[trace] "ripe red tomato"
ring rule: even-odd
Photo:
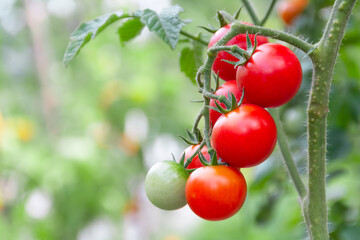
[[[296,17],[302,13],[308,4],[308,0],[286,0],[279,2],[277,9],[279,15],[283,21],[284,22],[289,25],[294,21]]]
[[[229,91],[231,95],[232,92],[233,93],[238,103],[240,101],[242,94],[242,89],[241,92],[238,88],[235,80],[234,80],[223,83],[214,93],[216,95],[225,95],[227,98]],[[209,113],[210,125],[213,126],[217,120],[222,114],[212,109],[210,109]],[[216,107],[214,98],[213,100],[212,98],[209,105],[213,107]],[[221,103],[217,100],[216,100],[219,105],[224,108],[225,108],[225,104]],[[246,99],[244,97],[243,102],[244,103],[246,103]]]
[[[186,199],[189,206],[195,214],[204,219],[212,221],[223,220],[232,216],[240,210],[246,198],[247,191],[247,187],[245,179],[241,172],[235,168],[222,165],[218,165],[216,166],[208,166],[199,168],[192,173],[187,181],[185,189]]]
[[[253,104],[243,104],[238,108],[220,117],[214,125],[212,133],[212,144],[218,155],[223,161],[234,167],[242,168],[255,166],[266,160],[271,154],[276,144],[277,136],[277,131],[275,123],[270,114],[263,108]]]
[[[225,51],[220,51],[217,56],[212,67],[213,71],[217,74],[218,72],[220,78],[226,81],[234,80],[236,76],[236,71],[235,66],[231,64],[223,61],[222,60],[234,61],[238,61],[238,59]],[[208,47],[209,48],[211,47],[227,33],[230,29],[231,24],[229,24],[219,29],[217,32],[216,31],[210,40]],[[236,45],[245,50],[247,45],[246,42],[246,34],[239,34],[230,40],[226,45],[227,46]],[[262,36],[257,36],[257,44],[260,45],[268,42],[267,38]],[[253,44],[254,44],[255,35],[249,33],[249,36]],[[252,25],[253,24],[245,23],[244,24]]]
[[[245,89],[245,96],[248,102],[264,107],[275,107],[283,105],[292,99],[296,94],[300,87],[302,80],[302,71],[300,62],[294,53],[288,48],[280,44],[274,43],[268,43],[257,47],[254,53],[248,62],[244,65],[237,68],[236,81],[239,89]]]
[[[196,152],[200,145],[199,144],[197,145],[192,145],[185,149],[184,154],[185,152],[185,162]],[[188,165],[187,169],[195,169],[204,166],[201,162],[200,162],[198,154],[192,160],[190,164]],[[208,149],[206,145],[200,150],[200,151],[208,162],[210,162],[210,156],[207,151],[208,151]]]

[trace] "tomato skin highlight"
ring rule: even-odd
[[[220,51],[217,56],[213,64],[212,68],[215,74],[219,74],[219,77],[225,81],[230,81],[235,79],[236,75],[236,68],[232,64],[222,61],[223,60],[234,61],[238,61],[238,59],[230,54],[224,51]],[[216,32],[214,34],[210,40],[208,46],[208,48],[212,47],[219,40],[230,30],[231,24],[228,24],[221,28]],[[246,50],[247,45],[246,42],[246,34],[239,34],[230,40],[225,46],[237,45],[241,48]],[[257,36],[257,42],[258,46],[268,42],[268,38],[261,36]],[[249,34],[252,44],[254,44],[255,35]],[[251,25],[251,24],[243,22],[244,24]]]
[[[185,156],[185,164],[188,158],[189,159],[195,152],[199,148],[200,144],[196,145],[192,145],[187,148],[184,150]],[[190,164],[187,167],[187,169],[195,169],[204,166],[200,161],[199,157],[197,154],[192,160]],[[206,145],[200,150],[200,151],[208,162],[210,162],[210,156],[207,151],[208,151],[208,149]]]
[[[215,221],[227,219],[237,213],[245,202],[247,191],[247,187],[245,179],[241,172],[237,168],[221,165],[215,166],[207,166],[199,168],[191,174],[186,184],[186,198],[189,206],[195,214],[204,219],[211,221]]]
[[[235,80],[231,80],[233,81],[228,81],[223,84],[216,90],[214,94],[217,95],[223,95],[227,97],[229,92],[234,94],[235,98],[236,98],[237,102],[239,102],[242,96],[242,89],[241,92],[238,88]],[[213,126],[217,120],[222,114],[212,109],[209,110],[209,115],[210,125]],[[216,107],[214,98],[213,100],[212,98],[209,105],[213,107]],[[225,108],[225,103],[220,103],[217,99],[216,101],[221,107]],[[243,102],[244,103],[248,102],[247,101],[244,97]]]
[[[181,208],[187,204],[185,196],[185,185],[188,178],[189,174],[183,167],[174,161],[162,161],[152,166],[146,176],[145,181],[145,191],[148,198],[151,202],[155,206],[164,210],[175,210]]]
[[[302,71],[300,62],[294,53],[288,48],[280,44],[274,43],[268,43],[257,47],[254,53],[248,62],[244,65],[237,68],[236,81],[239,89],[245,89],[245,96],[248,102],[258,105],[265,108],[270,107],[278,107],[290,101],[296,94],[301,86],[302,78]]]
[[[256,166],[266,160],[271,154],[275,148],[277,137],[277,131],[275,123],[272,117],[265,109],[253,104],[242,104],[240,107],[220,117],[214,126],[212,133],[212,144],[218,155],[223,161],[234,167],[243,168]]]

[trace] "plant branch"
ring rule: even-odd
[[[269,4],[271,5],[269,6],[265,15],[259,24],[261,26],[263,26],[267,20],[271,13],[274,7],[276,2],[278,1],[276,0],[271,0],[273,1]]]
[[[336,0],[323,35],[315,50],[309,55],[313,63],[314,69],[309,99],[308,110],[308,170],[309,174],[308,179],[308,194],[303,206],[303,211],[310,238],[316,240],[320,239],[325,240],[329,239],[327,220],[326,183],[326,136],[327,116],[329,109],[329,94],[331,86],[332,77],[336,60],[345,31],[346,25],[348,21],[356,0]]]
[[[255,25],[259,25],[260,23],[260,21],[256,14],[254,9],[250,2],[247,0],[242,0],[242,1],[250,16],[252,20]]]
[[[180,34],[182,34],[182,35],[194,40],[197,41],[202,44],[206,46],[208,46],[208,42],[202,39],[200,38],[202,37],[197,37],[183,30],[180,30]]]
[[[232,34],[232,36],[234,36],[241,33],[258,34],[264,36],[269,37],[286,42],[298,48],[306,53],[311,53],[315,48],[315,46],[309,43],[294,35],[277,30],[258,26],[252,26],[244,24],[238,21],[237,21],[232,24],[231,29],[228,33],[228,34]]]
[[[291,153],[290,148],[287,141],[285,132],[283,128],[283,125],[280,119],[279,112],[277,108],[270,108],[269,110],[276,124],[277,128],[278,135],[277,139],[284,162],[290,176],[300,197],[300,201],[303,201],[307,194],[307,191],[301,177]]]

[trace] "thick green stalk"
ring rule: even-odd
[[[336,0],[331,15],[324,33],[315,50],[309,55],[312,60],[314,69],[308,107],[308,172],[308,194],[303,206],[303,211],[309,233],[310,239],[319,240],[325,240],[329,239],[327,222],[327,207],[325,187],[326,187],[326,121],[329,108],[329,95],[334,68],[340,45],[344,35],[345,28],[356,0]]]

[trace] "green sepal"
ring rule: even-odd
[[[185,161],[185,153],[183,153],[181,158],[179,162],[179,164],[183,166]],[[172,154],[174,159],[175,159],[173,154]]]
[[[233,17],[236,21],[239,17],[242,10],[244,6],[242,4],[238,10],[237,10],[233,16]]]
[[[201,152],[199,150],[198,154],[200,162],[205,166],[210,166],[211,165],[205,158]]]
[[[216,75],[215,80],[215,88],[214,93],[217,89],[218,91],[218,89],[220,85],[219,71]]]
[[[235,21],[234,17],[230,14],[225,11],[221,10],[219,11],[217,11],[217,19],[219,22],[221,27],[223,27]]]
[[[212,33],[212,34],[216,32],[218,29],[211,25],[208,26],[210,27],[200,26],[196,26],[203,29],[207,31],[208,32]]]
[[[242,91],[242,95],[240,99],[240,100],[237,105],[238,105],[239,108],[242,103],[244,98],[245,92],[245,88],[243,87]]]
[[[208,152],[211,157],[211,164],[210,162],[211,166],[219,165],[218,164],[218,160],[216,152],[213,148],[210,148],[208,151]]]

